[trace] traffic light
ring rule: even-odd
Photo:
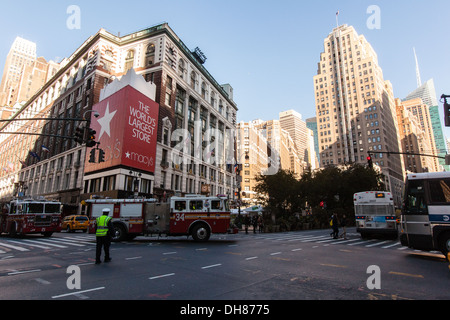
[[[450,104],[448,103],[447,102],[447,98],[450,98],[450,96],[446,95],[442,95],[441,98],[442,99],[444,100],[444,115],[445,125],[446,127],[450,127]]]
[[[75,141],[80,145],[84,143],[84,128],[77,127],[75,130]]]
[[[99,163],[105,162],[104,155],[105,157],[105,152],[101,149],[97,149],[99,150]]]
[[[90,163],[96,163],[96,149],[92,149],[90,152],[89,164]]]
[[[371,156],[369,155],[367,158],[368,165],[370,169],[373,169],[373,161]]]
[[[90,128],[88,130],[88,136],[86,142],[86,146],[89,147],[93,147],[97,144],[95,140],[96,131]]]

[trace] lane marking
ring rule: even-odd
[[[251,260],[259,258],[255,256],[254,257],[250,257],[245,259],[246,260]]]
[[[411,274],[398,272],[390,271],[389,274],[398,275],[410,277],[419,278],[424,278],[424,276],[423,275]]]
[[[105,287],[99,287],[97,288],[96,288],[80,291],[64,294],[59,295],[55,296],[52,296],[52,299],[55,299],[72,295],[79,295],[83,293],[94,291],[105,289]]]
[[[342,265],[326,264],[321,264],[319,265],[331,267],[342,268],[347,268],[347,266]]]
[[[35,280],[40,283],[46,285],[48,285],[52,283],[48,281],[40,278],[36,278]]]
[[[214,264],[216,265],[211,265],[202,267],[201,269],[206,269],[220,266],[223,264]]]
[[[37,272],[43,271],[40,269],[33,269],[35,270],[19,271],[11,272],[6,275],[15,275],[28,273]]]
[[[169,277],[175,275],[175,273],[169,273],[171,274],[166,274],[152,277],[148,278],[151,280],[158,279],[166,277]]]

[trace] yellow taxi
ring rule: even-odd
[[[84,232],[86,232],[89,226],[89,219],[87,216],[83,215],[69,215],[71,216],[66,216],[63,220],[62,225],[62,229],[67,231],[68,232],[73,232],[77,230],[81,230]]]

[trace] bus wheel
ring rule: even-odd
[[[197,241],[203,241],[201,242],[208,241],[211,233],[208,226],[204,224],[196,224],[198,225],[194,226],[191,233],[194,240]]]
[[[447,260],[450,258],[448,258],[448,254],[450,251],[450,232],[446,232],[441,235],[440,235],[439,239],[440,249],[442,253],[443,253]]]

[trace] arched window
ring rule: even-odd
[[[125,60],[125,72],[126,72],[134,67],[134,63],[135,51],[133,50],[129,50],[127,53]]]
[[[146,51],[145,64],[146,67],[150,66],[154,64],[155,46],[153,43],[150,43],[147,47]]]
[[[201,95],[203,99],[204,99],[208,98],[206,97],[207,93],[206,86],[205,82],[202,82],[201,89]]]
[[[191,73],[190,85],[192,89],[196,90],[197,75],[196,74],[193,70]]]
[[[180,59],[178,65],[179,76],[182,78],[184,78],[185,67],[185,63],[183,59]]]
[[[155,45],[152,43],[148,45],[147,49],[146,54],[149,55],[153,54],[154,56],[155,50]]]

